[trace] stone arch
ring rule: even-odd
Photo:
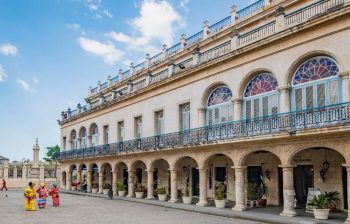
[[[179,163],[182,159],[186,159],[187,158],[192,159],[196,164],[198,168],[199,166],[199,160],[192,156],[184,155],[186,156],[181,156],[177,158],[171,163],[168,164],[172,167],[170,168],[174,168],[178,167]]]
[[[299,153],[305,150],[313,149],[318,148],[322,148],[335,151],[336,152],[340,154],[344,160],[345,163],[349,163],[350,162],[349,159],[345,153],[341,150],[335,147],[331,147],[324,145],[315,145],[313,146],[301,147],[295,150],[289,154],[286,160],[286,165],[288,165],[292,164],[292,161],[295,156]]]
[[[102,163],[100,167],[101,167],[100,172],[102,173],[103,177],[103,185],[109,185],[109,188],[112,184],[112,177],[113,179],[112,173],[112,169],[113,169],[112,165],[108,162],[103,162],[105,163]]]
[[[201,102],[201,107],[205,108],[207,104],[207,100],[210,94],[211,94],[214,89],[220,86],[227,86],[231,91],[233,95],[234,91],[233,93],[232,89],[228,83],[221,81],[217,81],[219,82],[215,82],[209,85],[204,91],[202,95]]]
[[[239,98],[243,98],[244,94],[244,92],[249,82],[256,76],[261,73],[269,73],[277,80],[278,86],[280,86],[281,80],[279,80],[279,79],[272,70],[265,68],[258,68],[251,71],[247,74],[244,77],[240,82],[237,89],[235,94],[233,94]]]
[[[325,56],[330,57],[334,59],[338,66],[339,70],[340,73],[344,72],[344,66],[342,62],[339,57],[338,57],[334,54],[328,51],[322,50],[315,50],[317,51],[312,51],[304,54],[299,57],[293,61],[291,65],[289,67],[282,83],[283,83],[283,86],[290,86],[290,84],[296,71],[301,64],[307,60],[313,57],[321,56]]]
[[[255,150],[244,152],[244,154],[240,156],[237,162],[238,167],[239,166],[243,166],[245,163],[248,157],[253,153],[266,152],[270,153],[274,156],[279,159],[280,164],[283,164],[283,159],[279,154],[274,152],[274,151],[267,149],[257,149]]]
[[[230,157],[232,156],[224,152],[214,152],[216,153],[211,153],[202,159],[199,164],[204,164],[201,166],[206,167],[207,167],[210,161],[213,157],[222,155],[226,157],[231,161],[232,165],[234,165],[234,160]]]
[[[170,170],[170,165],[169,161],[168,161],[164,158],[155,158],[157,159],[153,159],[152,162],[151,160],[147,167],[147,170],[153,170],[155,165],[156,165],[156,163],[160,161],[164,161],[166,164],[167,162],[167,164]]]

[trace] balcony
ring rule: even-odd
[[[231,122],[219,125],[202,127],[190,130],[143,138],[86,148],[61,152],[55,155],[56,159],[60,160],[101,156],[117,155],[123,153],[128,153],[141,152],[153,150],[160,150],[194,146],[215,144],[221,142],[228,142],[236,140],[244,140],[251,137],[258,136],[265,136],[273,134],[297,135],[299,131],[333,127],[350,126],[350,102],[328,106],[287,113],[278,114],[270,116],[253,119]]]

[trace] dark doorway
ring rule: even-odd
[[[126,186],[127,188],[128,184],[128,173],[127,169],[123,169],[123,182],[124,186]]]
[[[280,166],[278,169],[278,185],[279,189],[278,187],[279,193],[279,205],[283,205],[283,174],[282,169]]]
[[[157,189],[158,187],[158,170],[156,167],[153,172],[154,184],[154,189]]]
[[[348,198],[347,186],[348,182],[347,184],[347,174],[346,167],[342,167],[342,179],[343,191],[343,195],[344,209],[348,209],[348,200],[347,196]]]
[[[226,167],[215,167],[215,181],[222,183],[225,183],[226,179]]]
[[[199,196],[199,170],[195,168],[192,168],[192,195],[195,196]]]
[[[137,168],[136,171],[137,184],[141,184],[142,182],[142,169],[141,168]]]
[[[298,166],[294,168],[294,187],[298,206],[303,208],[306,207],[308,188],[313,188],[314,186],[314,178],[313,165],[298,165]]]
[[[261,180],[260,176],[262,172],[262,167],[260,166],[249,166],[247,170],[248,172],[248,183],[253,184],[251,185],[255,186],[253,185],[260,186],[261,182]]]

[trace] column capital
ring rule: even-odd
[[[247,168],[247,166],[232,166],[230,167],[236,170],[241,170]]]
[[[207,109],[204,107],[199,107],[198,110],[199,112],[203,112]]]
[[[350,172],[350,164],[342,164],[342,166],[346,168],[347,172]]]
[[[291,87],[289,86],[291,85],[288,85],[284,86],[277,88],[278,91],[282,93],[283,92],[289,92]]]
[[[346,71],[341,73],[340,72],[339,77],[341,77],[341,79],[349,79],[350,72],[348,71]]]
[[[282,164],[284,165],[279,165],[277,166],[283,169],[291,169],[297,166],[289,164],[288,164]]]
[[[232,98],[231,101],[232,103],[237,104],[242,104],[243,100],[244,99],[240,97],[238,98]]]

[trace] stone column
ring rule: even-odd
[[[350,189],[350,164],[348,165],[344,165],[346,166],[347,176],[347,190],[348,194],[347,197],[348,205],[350,205],[350,193],[349,195]],[[350,224],[350,209],[348,209],[348,216],[344,223],[346,224]]]
[[[176,203],[174,202],[178,202],[178,197],[177,180],[177,172],[175,168],[174,170],[170,170],[170,182],[171,186],[170,187],[171,191],[171,195],[169,196],[171,196],[169,202]]]
[[[195,66],[199,64],[200,62],[200,50],[199,48],[195,48],[193,54],[193,58],[192,65]]]
[[[240,46],[239,41],[239,31],[237,29],[233,29],[230,36],[231,38],[231,50],[235,50]]]
[[[154,181],[153,170],[147,170],[147,199],[154,199]]]
[[[276,18],[275,28],[275,32],[277,33],[284,30],[286,28],[286,24],[284,8],[280,6],[280,7],[277,8],[275,16]]]
[[[279,214],[282,216],[287,216],[291,217],[296,216],[296,212],[294,206],[295,194],[293,178],[293,166],[291,165],[286,165],[282,166],[279,167],[282,167],[283,177],[283,195],[284,203],[283,208],[284,206],[282,213]]]
[[[350,101],[349,92],[349,72],[344,72],[340,74],[340,76],[342,80],[342,102],[348,102]]]
[[[77,175],[77,182],[79,182],[80,183],[77,187],[77,189],[81,190],[81,170],[80,171],[78,166]]]
[[[22,170],[22,181],[24,184],[27,180],[27,166],[25,165],[23,165]]]
[[[233,109],[234,113],[233,118],[234,121],[238,121],[242,120],[242,105],[243,99],[241,98],[237,98],[232,100],[233,104]]]
[[[168,53],[167,48],[168,48],[166,44],[163,44],[162,48],[163,46],[162,50],[163,58],[164,60],[168,58]]]
[[[62,177],[59,179],[60,183],[60,187],[59,185],[60,189],[65,189],[65,187],[66,187],[64,182],[63,179],[63,174],[59,175]],[[22,177],[23,179],[23,175],[22,173]],[[22,171],[23,173],[23,170]]]
[[[290,112],[290,87],[288,86],[284,86],[286,87],[281,87],[277,90],[280,92],[280,103],[279,101],[280,109],[279,107],[280,113],[286,113]]]
[[[66,179],[66,188],[64,189],[68,190],[71,190],[72,180],[72,174],[70,170],[67,172]]]
[[[234,210],[238,211],[242,211],[246,210],[246,206],[245,199],[246,201],[245,188],[245,177],[244,172],[246,167],[244,166],[236,166],[232,167],[235,169],[235,192],[236,202],[235,207],[231,208]]]
[[[181,48],[182,50],[185,49],[186,45],[187,45],[186,40],[186,34],[182,34],[181,37],[181,43],[180,41],[181,45]]]
[[[9,167],[8,163],[5,163],[3,166],[3,180],[4,178],[7,183],[8,181]]]
[[[116,195],[117,195],[117,188],[116,188],[118,176],[118,172],[117,170],[113,170],[112,173],[112,184],[113,194]]]
[[[40,181],[44,181],[45,177],[44,174],[45,173],[44,169],[45,171],[44,166],[42,163],[40,166],[39,177]]]
[[[199,175],[200,189],[199,202],[196,204],[199,206],[204,206],[208,205],[207,198],[207,180],[208,172],[207,168],[200,168],[199,171]]]
[[[92,172],[91,171],[87,171],[87,192],[91,192],[92,190]]]
[[[203,39],[206,39],[210,33],[209,27],[209,23],[207,20],[203,22]]]
[[[17,180],[17,166],[14,166],[13,171],[13,178],[16,178]]]
[[[206,113],[206,109],[204,107],[200,107],[199,109],[198,107],[198,127],[204,127],[205,125],[206,115],[205,111]]]
[[[234,4],[231,8],[231,25],[236,25],[237,21],[237,6],[235,5]]]
[[[101,194],[103,193],[103,171],[99,171],[99,177],[98,175],[99,179],[99,189],[98,193]]]
[[[134,171],[130,169],[128,171],[128,193],[127,197],[134,197]]]
[[[0,178],[3,178],[3,167],[4,166],[0,165]]]

